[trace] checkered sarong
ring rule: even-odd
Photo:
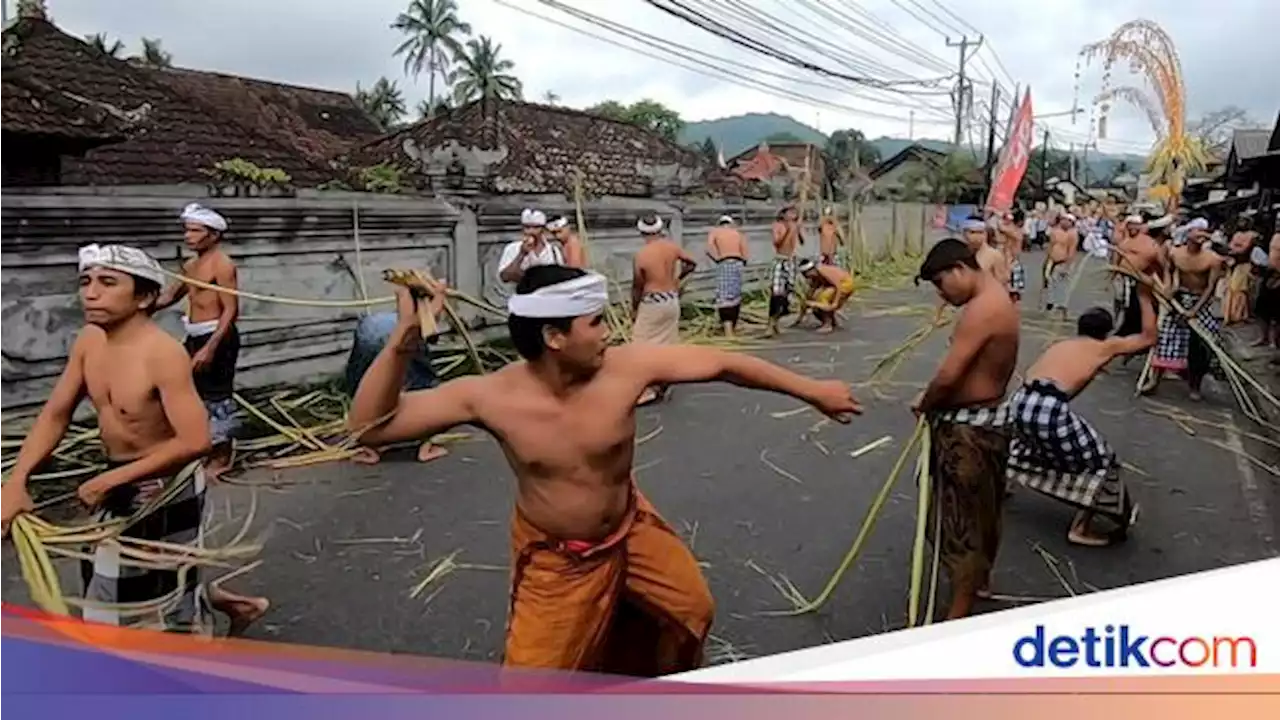
[[[141,568],[123,565],[118,544],[109,540],[97,544],[92,550],[93,559],[81,561],[81,574],[85,589],[84,620],[118,626],[141,626],[173,632],[211,634],[213,626],[206,588],[200,581],[199,570],[191,567],[181,570]],[[130,537],[179,545],[201,547],[203,543],[206,503],[204,470],[201,461],[195,461],[166,483],[166,490],[177,482],[182,488],[172,499],[124,529],[123,534]],[[96,520],[103,522],[133,517],[144,507],[133,484],[111,490]],[[152,603],[167,598],[163,606],[145,614],[127,612],[123,605]]]
[[[1066,263],[1055,263],[1051,262],[1046,272],[1047,304],[1057,308],[1065,308],[1069,300],[1070,284],[1070,266]]]
[[[953,408],[937,412],[932,418],[937,421],[987,428],[1001,428],[1007,425],[1009,421],[1008,407],[1005,403],[997,407],[959,408]]]
[[[1175,311],[1166,311],[1161,317],[1157,340],[1152,359],[1152,368],[1173,371],[1187,371],[1192,342],[1202,343],[1182,314]],[[1212,303],[1204,303],[1196,317],[1207,330],[1216,336],[1220,329],[1220,323],[1209,308]],[[1174,295],[1174,302],[1183,308],[1189,310],[1200,300],[1198,295],[1186,289],[1178,289]],[[1218,362],[1209,349],[1205,348],[1210,357],[1210,370],[1218,374]]]
[[[795,257],[779,255],[774,258],[771,275],[771,294],[775,297],[789,298],[795,288],[796,270]]]
[[[1007,472],[1008,479],[1048,496],[1075,506],[1103,514],[1123,525],[1128,525],[1127,489],[1119,474],[1120,467],[1114,452],[1093,426],[1069,407],[1069,397],[1050,380],[1033,380],[1017,390],[1009,401],[1010,418],[1014,433],[1011,443]]]
[[[1016,293],[1024,293],[1026,286],[1026,273],[1024,267],[1019,259],[1015,259],[1011,266],[1010,291]]]
[[[717,286],[715,303],[717,308],[732,307],[740,305],[742,301],[742,292],[745,261],[739,258],[734,257],[721,259],[716,265],[716,272]]]

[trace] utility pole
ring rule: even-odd
[[[990,109],[985,168],[985,194],[989,195],[992,187],[995,158],[995,145],[997,114],[999,103],[999,87],[998,83],[993,82]]]
[[[965,100],[969,90],[966,74],[966,68],[969,55],[968,50],[972,46],[975,52],[980,48],[984,41],[981,35],[975,40],[971,40],[964,35],[958,43],[953,43],[948,36],[946,40],[947,46],[959,48],[959,55],[958,78],[956,89],[955,106],[956,112],[954,134],[954,144],[958,147],[961,141],[963,116],[966,105]]]
[[[1042,180],[1041,185],[1041,192],[1047,201],[1048,196],[1047,187],[1048,178],[1047,173],[1048,164],[1047,163],[1047,156],[1049,144],[1049,132],[1046,128],[1043,133],[1043,137],[1040,161],[1041,175]]]
[[[913,141],[914,139],[914,117],[915,113],[914,110],[909,110],[909,139]]]

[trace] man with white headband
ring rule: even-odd
[[[707,256],[715,263],[717,280],[715,304],[726,337],[735,337],[741,308],[744,270],[749,258],[747,241],[730,215],[722,215],[708,234]]]
[[[680,283],[696,269],[696,261],[678,244],[665,236],[663,221],[655,214],[647,214],[638,219],[637,226],[645,245],[634,255],[631,294],[632,342],[641,345],[667,345],[679,343],[680,301]],[[642,395],[638,401],[642,406],[666,395],[666,387],[654,387]]]
[[[1188,318],[1197,318],[1202,326],[1215,336],[1220,330],[1220,321],[1213,315],[1212,306],[1216,285],[1223,272],[1224,264],[1222,257],[1203,247],[1209,236],[1206,221],[1202,226],[1194,221],[1183,245],[1172,247],[1168,252],[1174,304],[1179,311],[1166,313],[1161,319],[1158,338],[1152,357],[1152,382],[1142,390],[1153,392],[1165,372],[1184,374],[1188,382],[1191,400],[1200,400],[1203,377],[1212,372],[1221,376],[1221,369],[1212,350],[1189,325]]]
[[[516,500],[511,532],[513,565],[504,664],[509,666],[625,673],[654,676],[698,668],[715,609],[709,590],[693,554],[636,487],[632,465],[635,449],[635,402],[650,386],[718,381],[785,394],[803,400],[841,423],[862,411],[843,382],[813,380],[749,355],[687,345],[609,346],[609,327],[603,315],[610,299],[604,276],[561,266],[535,266],[526,271],[508,303],[510,339],[523,359],[491,374],[455,379],[434,389],[400,394],[407,364],[421,340],[413,296],[396,286],[400,325],[362,380],[351,407],[348,424],[354,431],[382,422],[361,435],[362,444],[384,444],[429,436],[466,423],[488,431],[500,445],[516,477]],[[620,636],[619,625],[645,633]]]
[[[979,269],[1007,289],[1010,282],[1010,270],[1003,253],[990,244],[991,235],[987,222],[976,216],[971,216],[960,224],[963,240],[973,254]],[[941,323],[947,302],[940,298],[935,314],[934,323]]]
[[[1160,282],[1164,275],[1164,255],[1160,246],[1147,232],[1146,223],[1142,216],[1134,214],[1127,217],[1123,234],[1111,248],[1116,264],[1147,278],[1147,283],[1140,283],[1128,275],[1118,274],[1116,279],[1115,314],[1120,323],[1114,334],[1120,337],[1129,337],[1137,335],[1143,330],[1143,314],[1149,306],[1155,313],[1155,299],[1149,284]],[[1135,355],[1124,355],[1123,363],[1127,364]]]
[[[215,481],[231,467],[234,437],[239,426],[237,401],[233,397],[241,340],[237,325],[239,306],[237,296],[177,281],[167,287],[158,299],[157,308],[167,308],[186,298],[187,310],[183,317],[185,335],[183,344],[190,357],[190,366],[196,388],[208,415],[212,449],[206,460],[204,472],[209,481]],[[196,281],[232,291],[238,290],[238,267],[221,244],[229,222],[217,212],[198,203],[190,203],[180,212],[179,219],[183,226],[185,247],[196,255],[183,263],[181,275]],[[210,600],[215,608],[230,617],[230,634],[238,635],[263,616],[270,606],[266,598],[240,595],[220,585],[208,588]]]
[[[772,238],[775,255],[771,274],[770,303],[768,333],[771,337],[778,334],[778,324],[781,318],[790,313],[790,300],[795,287],[796,275],[796,250],[804,243],[797,210],[793,205],[786,205],[778,213],[772,228]]]
[[[819,225],[819,263],[826,265],[836,265],[838,248],[843,241],[843,235],[839,223],[831,206],[826,206]]]
[[[589,265],[585,245],[575,231],[569,227],[569,220],[561,214],[548,222],[546,228],[552,239],[560,244],[563,258],[562,264],[568,267],[586,269]]]
[[[79,296],[87,323],[72,345],[66,365],[21,448],[10,477],[2,486],[4,532],[17,514],[34,510],[26,485],[32,472],[52,455],[67,432],[81,398],[87,397],[94,407],[108,469],[79,486],[78,498],[103,521],[131,517],[168,487],[177,488],[172,499],[131,525],[124,534],[141,540],[199,547],[205,507],[205,480],[200,460],[210,451],[209,421],[192,379],[189,359],[183,347],[151,319],[165,276],[156,260],[137,248],[115,245],[90,245],[79,249]],[[195,568],[181,575],[175,570],[147,569],[123,563],[116,543],[103,543],[91,549],[92,559],[84,561],[85,599],[95,604],[83,608],[84,620],[115,625],[143,623],[171,631],[205,633],[212,631],[205,589]],[[147,617],[124,617],[114,605],[155,602],[177,591],[173,604]]]
[[[526,209],[521,213],[522,238],[507,244],[500,257],[498,265],[498,276],[502,282],[513,285],[518,283],[526,270],[533,266],[564,264],[565,260],[564,254],[556,244],[547,242],[545,235],[546,217],[542,211]]]
[[[1076,219],[1072,213],[1065,213],[1059,217],[1058,225],[1049,229],[1049,242],[1044,273],[1044,286],[1046,294],[1046,310],[1050,312],[1056,309],[1060,311],[1063,319],[1067,317],[1069,298],[1071,269],[1081,245],[1075,225]]]

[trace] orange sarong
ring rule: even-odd
[[[638,490],[633,490],[631,508],[616,532],[595,544],[561,541],[545,534],[516,511],[512,524],[512,580],[504,665],[514,667],[583,670],[646,677],[653,677],[696,669],[702,664],[703,647],[715,612],[709,589],[693,554]]]

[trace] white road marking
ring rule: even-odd
[[[1225,424],[1225,442],[1233,450],[1233,454],[1239,473],[1241,489],[1250,519],[1257,534],[1269,553],[1273,556],[1280,555],[1275,548],[1272,530],[1275,526],[1271,513],[1266,501],[1264,492],[1260,486],[1252,464],[1240,455],[1244,450],[1243,442],[1236,426],[1234,414],[1224,410]]]

